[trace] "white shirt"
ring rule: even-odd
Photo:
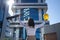
[[[42,28],[44,26],[45,22],[41,23],[43,24],[34,25],[36,26],[33,28],[28,26],[24,24],[23,24],[25,28],[26,26],[27,34],[29,36],[33,35],[34,36],[37,28]]]

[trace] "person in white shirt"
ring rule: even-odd
[[[35,35],[35,33],[37,28],[41,28],[44,27],[45,22],[44,22],[41,24],[35,25],[34,20],[31,18],[29,19],[27,24],[23,24],[24,23],[20,22],[21,25],[23,25],[23,27],[25,27],[27,31],[27,40],[36,40]]]

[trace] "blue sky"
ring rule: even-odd
[[[50,24],[60,23],[58,22],[60,22],[60,0],[46,0],[46,1],[48,5],[48,9],[47,13],[49,14],[49,18]]]

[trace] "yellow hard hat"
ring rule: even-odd
[[[43,15],[44,21],[48,21],[49,17],[49,15],[47,14],[45,14]]]

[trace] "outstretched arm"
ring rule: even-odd
[[[45,23],[44,20],[42,24],[35,25],[35,28],[40,28],[44,26]]]
[[[20,21],[20,25],[26,26],[26,24]]]

